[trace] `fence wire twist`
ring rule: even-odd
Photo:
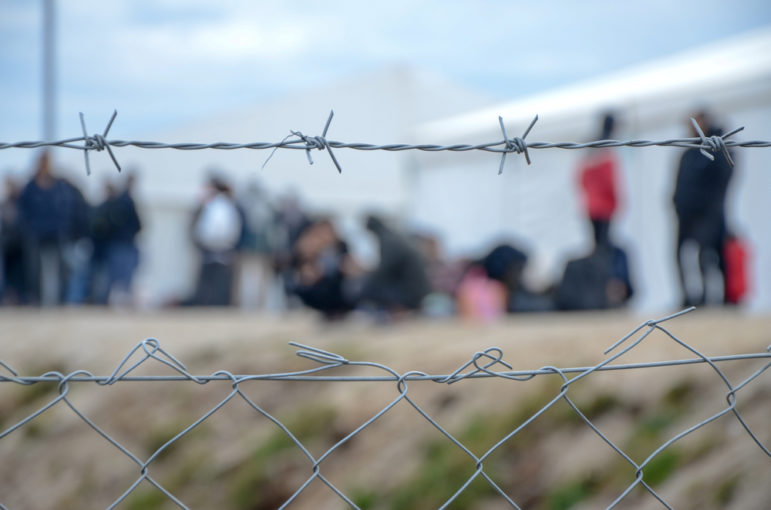
[[[498,174],[502,173],[507,155],[511,153],[524,154],[527,164],[531,163],[529,149],[574,149],[620,147],[642,147],[659,146],[689,148],[698,148],[705,157],[714,160],[714,155],[722,154],[732,166],[734,162],[727,148],[771,148],[771,141],[737,141],[728,139],[745,128],[740,127],[722,135],[707,136],[695,120],[690,119],[699,137],[675,138],[657,141],[643,140],[597,140],[583,143],[569,142],[530,142],[525,140],[539,118],[537,114],[520,137],[509,138],[502,117],[498,118],[503,139],[487,143],[442,145],[436,144],[378,144],[336,141],[326,139],[334,114],[331,110],[321,135],[309,136],[295,130],[290,130],[290,134],[279,142],[230,143],[226,142],[200,143],[166,143],[154,141],[118,140],[106,140],[117,114],[115,110],[102,134],[88,135],[83,114],[79,113],[83,136],[53,141],[26,141],[10,143],[0,143],[0,149],[56,147],[83,150],[87,175],[91,173],[89,152],[106,150],[117,170],[121,172],[121,167],[112,151],[112,147],[134,147],[144,149],[202,150],[206,149],[227,150],[247,149],[258,150],[274,149],[262,165],[266,165],[277,149],[305,150],[309,164],[313,164],[311,150],[326,150],[338,172],[342,172],[342,168],[332,149],[344,148],[365,151],[407,151],[414,150],[432,152],[448,151],[455,152],[483,151],[501,154]]]
[[[0,382],[30,385],[45,382],[58,382],[58,396],[39,409],[0,433],[1,439],[27,424],[54,406],[64,404],[85,423],[137,465],[140,475],[108,508],[112,509],[123,501],[144,481],[153,485],[180,508],[188,508],[184,503],[150,475],[150,466],[161,453],[201,424],[234,398],[240,398],[284,433],[309,461],[310,475],[279,508],[286,508],[315,480],[319,480],[351,508],[359,507],[322,473],[322,463],[333,453],[380,418],[403,400],[443,436],[465,453],[476,470],[439,508],[446,508],[462,494],[475,479],[482,478],[513,508],[520,508],[511,496],[505,492],[485,470],[485,461],[498,449],[561,400],[610,448],[634,468],[635,477],[607,508],[614,508],[636,487],[640,486],[667,508],[673,508],[644,479],[645,469],[652,460],[677,441],[725,415],[732,415],[764,454],[771,458],[771,453],[746,422],[737,408],[738,392],[760,376],[771,366],[771,345],[765,352],[737,355],[710,357],[678,338],[662,324],[692,310],[691,308],[663,318],[646,321],[625,335],[606,350],[604,354],[615,353],[594,366],[565,368],[545,366],[535,370],[516,370],[505,360],[501,348],[492,347],[476,353],[466,362],[449,374],[430,374],[419,371],[399,372],[383,364],[370,361],[352,361],[338,354],[306,345],[290,342],[297,350],[296,355],[314,362],[317,366],[305,370],[280,373],[236,375],[224,370],[201,376],[190,373],[182,362],[162,348],[158,340],[151,338],[139,343],[127,353],[109,376],[96,376],[85,370],[76,370],[68,374],[53,371],[37,376],[21,376],[4,361],[0,365],[11,375],[0,375]],[[611,370],[625,370],[686,365],[705,362],[726,386],[726,407],[676,434],[653,451],[641,462],[636,462],[590,420],[568,394],[570,387],[578,381],[594,373]],[[152,381],[162,383],[177,379],[202,385],[217,380],[231,380],[232,391],[203,415],[156,450],[144,461],[99,427],[67,398],[72,384],[90,382],[103,386],[134,381]],[[558,375],[562,382],[556,395],[536,412],[481,454],[473,452],[417,404],[409,395],[409,383],[415,381],[430,381],[447,385],[478,378],[496,378],[516,382],[529,381],[538,375]],[[397,395],[384,407],[318,457],[314,456],[286,425],[241,391],[240,385],[248,381],[376,381],[394,383]],[[661,331],[669,339],[697,357],[646,363],[618,364],[612,363],[639,345],[654,331]],[[734,386],[719,367],[717,363],[742,359],[764,359],[770,361]],[[340,367],[371,367],[385,372],[385,376],[323,376],[323,372]],[[173,370],[177,374],[170,376],[132,376],[133,371],[151,359]],[[8,510],[1,502],[0,508]]]

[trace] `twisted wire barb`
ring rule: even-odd
[[[653,141],[640,139],[623,141],[615,140],[599,140],[582,143],[570,142],[528,142],[524,140],[538,119],[537,114],[521,137],[508,138],[502,117],[498,120],[504,140],[478,144],[377,144],[328,140],[326,135],[335,112],[330,113],[320,136],[308,136],[297,130],[290,130],[290,135],[278,142],[261,142],[239,143],[222,142],[202,143],[166,143],[154,141],[120,140],[106,140],[107,135],[117,114],[115,110],[103,134],[87,135],[82,113],[81,118],[82,137],[71,138],[55,141],[26,141],[6,143],[0,141],[0,149],[24,148],[61,147],[84,151],[86,170],[90,176],[89,151],[101,151],[106,149],[119,172],[121,168],[110,147],[132,147],[147,149],[203,150],[207,149],[224,150],[236,150],[243,149],[260,150],[273,149],[263,164],[263,169],[277,149],[304,150],[310,164],[314,164],[310,154],[312,150],[326,150],[340,174],[342,168],[332,149],[350,149],[364,151],[383,151],[394,152],[415,150],[429,152],[458,152],[481,151],[501,154],[498,174],[502,173],[506,155],[511,153],[524,154],[527,164],[531,163],[528,149],[561,149],[574,150],[590,148],[631,147],[636,148],[656,146],[666,147],[697,148],[706,157],[714,161],[714,155],[719,153],[725,156],[730,165],[734,164],[728,148],[771,148],[771,141],[737,141],[727,139],[745,128],[737,128],[724,135],[707,137],[692,117],[691,121],[700,136]]]
[[[121,168],[110,147],[110,144],[105,139],[117,115],[117,110],[114,111],[102,135],[97,133],[90,137],[88,136],[83,113],[79,113],[80,121],[83,133],[83,139],[84,145],[83,149],[87,174],[90,176],[91,172],[89,157],[89,150],[101,151],[106,149],[119,173]]]
[[[522,137],[516,137],[512,139],[508,138],[503,120],[501,116],[498,117],[505,144],[506,152],[503,152],[500,161],[498,175],[502,174],[505,162],[506,156],[509,152],[524,153],[527,164],[530,165],[531,163],[528,150],[528,146],[525,139],[535,124],[539,117],[536,115],[524,133]]]
[[[601,362],[589,367],[561,368],[545,366],[535,370],[514,370],[512,365],[503,360],[503,351],[495,346],[473,354],[470,359],[448,374],[434,375],[415,370],[400,373],[383,364],[370,361],[352,361],[341,355],[318,348],[294,342],[289,344],[297,348],[296,355],[312,362],[316,366],[303,370],[280,373],[235,375],[225,370],[219,370],[208,376],[197,376],[190,373],[182,362],[161,347],[158,339],[150,338],[137,344],[123,357],[109,376],[96,376],[85,370],[77,370],[65,375],[57,371],[48,372],[36,377],[21,376],[8,364],[0,360],[0,365],[9,375],[0,375],[0,381],[26,385],[42,382],[57,382],[58,396],[0,433],[1,439],[38,417],[52,407],[62,402],[80,419],[140,468],[139,475],[108,508],[115,508],[143,482],[151,484],[180,508],[188,507],[150,474],[151,464],[170,446],[188,434],[233,399],[239,397],[254,410],[281,430],[310,462],[310,475],[279,508],[286,508],[301,495],[314,480],[320,481],[351,508],[359,507],[322,473],[322,465],[327,458],[401,402],[405,402],[445,438],[467,455],[475,470],[439,508],[447,508],[477,479],[482,479],[513,508],[521,508],[485,469],[485,462],[500,448],[561,400],[610,448],[634,469],[634,479],[607,508],[615,508],[636,487],[642,487],[666,508],[673,507],[644,480],[645,469],[656,456],[684,437],[725,415],[732,414],[752,440],[766,456],[771,457],[771,452],[750,427],[737,409],[738,392],[771,368],[771,345],[762,353],[709,357],[678,338],[662,324],[694,310],[690,308],[659,319],[644,322],[622,337],[605,351],[606,355],[616,351]],[[591,420],[569,396],[569,388],[583,378],[604,370],[624,370],[692,364],[706,363],[727,387],[726,407],[671,437],[660,445],[640,462],[635,461]],[[144,460],[123,445],[98,426],[68,399],[71,383],[94,382],[102,386],[138,380],[162,381],[181,380],[202,384],[212,381],[230,381],[231,391],[201,416],[159,447]],[[558,392],[548,402],[481,454],[473,452],[409,396],[409,384],[418,380],[450,385],[461,381],[480,378],[497,378],[520,382],[529,380],[539,375],[556,375],[563,381]],[[382,381],[396,383],[397,396],[318,456],[314,456],[289,428],[244,393],[239,385],[245,382],[260,380]],[[646,363],[618,364],[613,363],[641,344],[655,331],[660,331],[669,339],[697,357],[686,359]],[[769,360],[738,384],[732,385],[717,363],[740,359],[764,359]],[[387,374],[383,376],[326,376],[317,374],[340,367],[369,367]],[[175,376],[135,376],[130,374],[150,360],[171,370]],[[1,502],[0,509],[7,510]]]
[[[696,130],[702,142],[702,145],[700,149],[700,153],[712,161],[714,161],[714,157],[708,150],[715,154],[721,152],[725,157],[731,166],[735,165],[726,146],[725,139],[744,129],[744,127],[737,128],[723,136],[716,136],[706,137],[703,131],[694,118],[690,118],[692,124]]]

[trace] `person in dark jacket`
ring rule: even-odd
[[[556,290],[556,305],[559,310],[598,310],[621,307],[633,296],[633,289],[630,277],[628,259],[624,250],[610,243],[596,245],[593,251],[586,256],[569,261],[565,268],[563,276]]]
[[[26,300],[26,291],[24,283],[24,264],[23,237],[19,222],[19,197],[21,190],[14,179],[7,177],[5,181],[5,187],[6,195],[4,200],[0,205],[0,258],[0,304],[24,304]]]
[[[120,190],[111,185],[107,185],[107,199],[96,209],[92,223],[92,233],[94,240],[94,265],[101,269],[101,280],[95,289],[95,301],[100,304],[114,303],[119,304],[130,304],[133,275],[139,263],[139,253],[135,239],[142,227],[132,195],[133,176],[130,176],[125,189]]]
[[[44,151],[39,158],[34,176],[24,187],[19,197],[18,204],[19,223],[23,238],[26,293],[31,304],[55,305],[60,303],[64,295],[64,284],[66,280],[66,266],[64,258],[64,249],[66,244],[78,231],[85,202],[79,190],[65,180],[52,175],[49,153]]]
[[[417,249],[408,242],[406,238],[391,229],[378,216],[369,216],[366,221],[366,227],[378,239],[380,257],[379,264],[365,279],[360,295],[360,302],[371,305],[389,312],[396,312],[406,310],[419,310],[424,297],[430,292],[430,285],[423,260]]]
[[[93,248],[90,232],[90,217],[92,209],[81,191],[69,181],[63,180],[68,198],[68,205],[63,252],[66,273],[64,300],[68,305],[76,305],[85,303],[89,296],[91,279],[91,268],[90,264]]]
[[[539,312],[552,310],[554,306],[552,297],[547,294],[532,291],[526,284],[524,280],[525,269],[528,259],[528,254],[513,245],[504,243],[494,247],[479,263],[489,278],[503,284],[506,291],[507,311],[511,313],[522,312]]]
[[[348,246],[340,237],[330,219],[321,218],[305,229],[295,243],[292,267],[293,267],[292,290],[305,305],[322,313],[327,320],[341,319],[354,308],[354,303],[347,291],[348,280],[356,266],[349,252]]]
[[[725,205],[726,197],[733,170],[723,153],[714,153],[714,161],[709,160],[696,147],[684,151],[679,163],[673,200],[678,220],[678,232],[676,257],[684,306],[704,304],[713,293],[709,286],[711,279],[707,276],[712,272],[719,272],[721,282],[725,271],[723,250],[726,234]],[[707,136],[720,135],[723,131],[714,124],[708,113],[702,111],[693,117],[704,130]],[[693,135],[698,136],[697,132],[692,128]],[[694,249],[687,249],[689,245]]]

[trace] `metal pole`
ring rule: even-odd
[[[55,65],[56,61],[55,56],[55,17],[54,0],[44,0],[43,5],[43,136],[44,140],[53,140],[55,136],[56,110],[56,70]]]

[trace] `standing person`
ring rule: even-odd
[[[62,298],[65,278],[65,266],[63,258],[63,249],[68,234],[70,202],[74,195],[65,181],[53,175],[49,153],[44,151],[39,157],[33,177],[24,187],[19,197],[19,224],[23,239],[26,293],[30,304],[49,306],[59,304]]]
[[[723,249],[726,236],[725,201],[733,170],[724,154],[715,152],[713,161],[703,156],[697,147],[684,151],[679,163],[673,200],[678,220],[678,231],[676,257],[684,306],[700,305],[710,302],[724,302],[724,289],[714,289],[710,282],[724,281],[725,263]],[[700,126],[705,127],[706,136],[718,136],[723,133],[706,111],[695,114],[694,118]],[[719,274],[719,278],[709,278],[714,273]],[[693,136],[699,135],[691,126]]]
[[[378,239],[380,260],[378,266],[366,277],[359,297],[360,303],[373,305],[377,308],[390,313],[420,309],[424,297],[429,294],[431,288],[424,262],[416,247],[412,246],[405,237],[399,234],[386,225],[383,220],[376,216],[369,216],[366,221],[366,228]]]
[[[0,304],[24,304],[26,299],[24,281],[24,274],[23,240],[19,222],[19,196],[21,191],[15,180],[8,177],[5,182],[5,199],[0,205]]]
[[[136,179],[135,174],[130,174],[127,179],[125,187],[117,196],[112,207],[111,218],[113,226],[107,249],[107,254],[110,294],[110,304],[128,305],[132,304],[133,300],[132,284],[133,278],[140,261],[136,238],[142,228],[141,221],[137,212],[133,195]]]
[[[245,188],[243,192],[238,195],[238,202],[245,215],[245,231],[242,249],[238,262],[237,293],[239,307],[247,309],[266,309],[270,297],[274,287],[274,256],[277,246],[277,236],[276,215],[267,193],[254,179]]]
[[[608,147],[591,150],[581,162],[579,170],[579,175],[584,207],[593,229],[593,233],[596,245],[603,246],[610,242],[610,231],[611,221],[617,209],[617,176],[619,164],[615,152]],[[608,112],[603,118],[599,135],[601,140],[611,139],[615,126],[615,116]]]
[[[288,192],[279,201],[275,217],[276,237],[276,243],[274,253],[274,265],[276,273],[279,277],[283,288],[286,306],[290,308],[298,304],[294,298],[293,280],[294,272],[292,267],[296,244],[301,235],[312,223],[310,219],[303,209],[299,199],[294,193]]]
[[[67,198],[67,211],[63,251],[63,258],[65,266],[64,301],[71,306],[85,303],[90,293],[90,265],[93,248],[93,244],[90,235],[90,222],[91,208],[80,190],[67,180],[62,179]]]
[[[94,240],[94,268],[100,275],[95,279],[95,302],[102,304],[111,304],[128,305],[132,303],[132,286],[133,276],[139,263],[139,253],[136,243],[136,237],[142,227],[132,195],[134,180],[134,176],[130,175],[124,189],[120,190],[110,183],[106,184],[107,197],[103,203],[97,207],[92,222],[92,233]]]
[[[244,215],[233,197],[232,190],[222,176],[212,175],[207,185],[203,202],[194,214],[192,226],[192,240],[201,253],[201,267],[193,304],[201,306],[227,306],[231,305],[235,262],[243,236],[244,224]]]
[[[584,207],[588,218],[592,226],[594,246],[590,254],[568,261],[555,293],[555,306],[561,310],[597,310],[623,306],[634,295],[626,252],[614,243],[611,234],[612,220],[618,208],[618,182],[619,164],[615,151],[609,148],[593,149],[581,163],[579,169],[579,177]],[[615,115],[607,113],[603,116],[598,139],[607,140],[612,139],[616,125]]]

